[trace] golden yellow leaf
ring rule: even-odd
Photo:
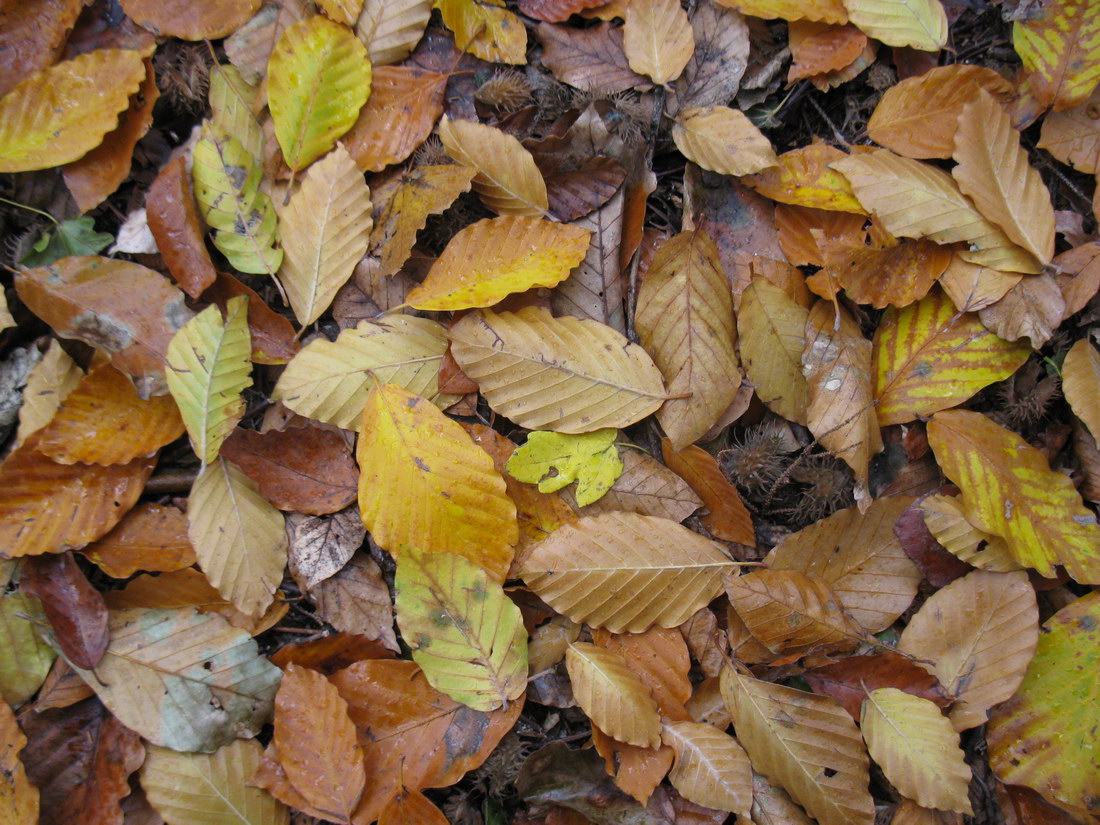
[[[438,125],[438,134],[449,155],[459,163],[477,170],[477,175],[473,179],[473,187],[488,208],[501,215],[523,215],[539,217],[546,213],[548,204],[545,182],[530,152],[514,137],[494,127],[470,121],[445,118]]]
[[[882,449],[881,435],[873,403],[871,367],[872,344],[863,337],[859,327],[844,310],[824,301],[818,301],[810,310],[806,327],[806,341],[801,358],[808,388],[807,426],[823,445],[852,468],[856,479],[855,499],[864,510],[869,502],[868,479],[870,458]]]
[[[1033,168],[1006,111],[988,92],[979,89],[974,99],[962,108],[955,137],[953,157],[958,162],[951,172],[961,191],[971,199],[982,214],[1003,229],[1010,240],[1027,250],[1042,264],[1048,264],[1054,253],[1055,219],[1050,195],[1037,170]]]
[[[954,64],[936,67],[921,75],[904,79],[886,90],[868,121],[868,136],[881,145],[901,155],[913,158],[949,158],[954,150],[954,136],[963,106],[974,99],[979,89],[984,89],[1000,99],[1007,97],[1011,89],[1010,82],[991,69],[967,64]]]
[[[725,175],[740,176],[754,173],[778,163],[772,144],[742,112],[723,106],[687,108],[679,113],[673,125],[673,137],[677,147],[688,159],[705,169]]]
[[[234,136],[254,160],[263,157],[263,131],[253,112],[257,91],[256,87],[248,82],[236,66],[228,64],[219,64],[211,67],[208,99],[211,107],[211,120],[221,134]]]
[[[766,566],[775,570],[799,570],[827,581],[840,598],[845,610],[868,631],[876,633],[889,627],[912,603],[922,577],[920,572],[906,554],[893,529],[902,512],[913,502],[913,498],[900,496],[876,499],[863,515],[854,507],[843,510],[788,536],[777,545],[765,559]]]
[[[519,18],[505,8],[505,0],[434,0],[434,7],[439,10],[445,25],[453,32],[456,47],[486,61],[519,64],[526,64],[526,30]]]
[[[1012,243],[1002,231],[975,209],[948,173],[915,160],[898,156],[887,150],[882,149],[832,162],[831,167],[841,172],[850,182],[860,202],[878,217],[889,232],[898,237],[927,238],[941,244],[966,241],[970,248],[959,253],[965,260],[1005,271],[1037,273],[1042,267],[1031,254]]]
[[[960,488],[966,515],[983,530],[1003,538],[1011,555],[1018,561],[1048,577],[1054,575],[1054,564],[1063,564],[1073,578],[1083,584],[1100,583],[1100,533],[1095,514],[1084,506],[1070,478],[1051,469],[1044,455],[1015,434],[980,413],[965,411],[947,411],[937,413],[928,426],[928,438],[942,472]]]
[[[515,449],[505,465],[508,474],[520,481],[538,485],[539,492],[551,494],[576,481],[575,499],[579,507],[586,507],[604,496],[623,472],[624,465],[615,442],[619,432],[614,429],[608,428],[577,435],[569,435],[544,431],[530,432],[525,444]]]
[[[764,196],[782,203],[834,211],[867,214],[867,208],[857,198],[846,176],[830,168],[831,164],[848,158],[843,151],[815,139],[810,145],[789,151],[777,157],[777,164],[757,174],[745,177],[741,182]]]
[[[947,694],[957,699],[948,715],[956,730],[960,731],[986,724],[988,709],[1011,697],[1022,682],[1039,637],[1038,610],[1034,592],[1024,572],[1000,573],[976,570],[933,593],[910,620],[898,641],[898,650],[914,657],[917,664],[937,677]]]
[[[720,260],[718,248],[704,229],[681,232],[663,244],[655,254],[638,291],[635,321],[640,343],[653,358],[665,379],[668,395],[688,397],[668,399],[657,413],[657,418],[676,450],[689,446],[705,434],[732,402],[740,384],[732,296]]]
[[[1074,343],[1064,360],[1062,372],[1062,386],[1065,397],[1075,414],[1088,428],[1095,438],[1100,436],[1100,354],[1086,337]]]
[[[658,747],[661,742],[661,721],[657,706],[649,690],[627,666],[622,656],[589,643],[573,642],[567,647],[565,657],[566,665],[576,702],[597,727],[608,735],[620,741],[641,747]]]
[[[13,712],[6,702],[0,700],[0,806],[5,812],[7,825],[35,825],[39,820],[39,791],[28,779],[19,753],[25,748],[27,741],[17,722]]]
[[[365,46],[350,30],[320,15],[315,15],[285,28],[271,55],[268,67],[268,102],[278,142],[287,164],[295,173],[332,149],[336,142],[354,123],[370,92],[371,66]]]
[[[925,807],[957,811],[967,814],[973,813],[968,794],[971,771],[964,758],[958,735],[936,705],[932,701],[889,687],[872,690],[862,704],[861,728],[871,755],[888,779],[902,793]]]
[[[537,286],[552,287],[567,277],[572,269],[582,261],[588,248],[591,233],[585,229],[540,218],[510,215],[491,219],[484,219],[466,227],[453,236],[420,285],[410,291],[406,302],[415,309],[443,311],[492,306],[511,293],[522,292]]]
[[[948,20],[940,0],[843,0],[848,12],[850,22],[872,37],[888,45],[898,47],[909,47],[926,51],[939,51],[946,44],[948,36]]]
[[[362,432],[357,445],[357,458],[360,465],[359,504],[363,522],[379,546],[399,557],[408,546],[460,555],[485,568],[496,582],[504,581],[518,536],[515,506],[506,495],[504,482],[487,453],[476,446],[466,432],[431,403],[394,383],[372,387],[363,412]]]
[[[49,168],[75,161],[100,144],[106,134],[116,128],[119,114],[129,106],[129,96],[136,92],[146,74],[143,52],[125,49],[97,49],[39,71],[29,77],[0,99],[0,174]]]
[[[0,332],[17,326],[8,306],[8,302],[5,294],[0,294]]]
[[[695,51],[694,34],[687,15],[677,0],[647,0],[629,5],[626,12],[623,46],[630,68],[635,72],[649,76],[656,84],[664,85],[678,78]]]
[[[1013,45],[1027,72],[1026,78],[1031,92],[1040,107],[1052,107],[1056,112],[1073,108],[1086,100],[1100,80],[1100,7],[1088,0],[1057,0],[1043,6],[1042,10],[1032,18],[1015,21],[1013,28]]]
[[[943,547],[962,561],[980,569],[998,572],[1011,572],[1023,568],[1009,553],[1003,539],[980,529],[971,522],[965,513],[959,497],[932,495],[922,500],[919,505],[926,527]]]
[[[518,570],[527,585],[547,603],[570,619],[615,632],[641,632],[653,626],[677,627],[722,592],[721,574],[737,566],[717,544],[668,519],[623,512],[587,517],[562,526],[533,548]]]
[[[61,346],[59,341],[54,338],[41,359],[32,369],[23,392],[23,401],[19,409],[19,426],[15,442],[16,447],[21,445],[29,435],[45,426],[53,417],[61,403],[80,382],[84,373]]]
[[[681,721],[663,724],[662,741],[676,752],[676,761],[668,778],[684,798],[706,807],[736,813],[747,818],[752,802],[752,772],[748,756],[736,739],[714,726],[706,723]]]
[[[764,277],[755,276],[742,293],[737,319],[740,352],[745,371],[759,399],[778,415],[805,426],[809,395],[801,361],[809,312],[804,306],[790,298],[784,290]]]
[[[433,320],[398,314],[376,320],[362,321],[356,328],[343,330],[333,343],[322,337],[309,343],[286,367],[272,392],[272,399],[281,402],[296,413],[350,430],[358,430],[362,422],[362,410],[374,382],[397,384],[445,408],[457,400],[457,396],[439,393],[439,368],[448,345],[443,327]]]
[[[364,0],[321,0],[318,4],[325,14],[336,22],[350,26],[355,24],[362,10]]]
[[[262,614],[272,602],[276,588],[282,581],[287,559],[287,541],[282,513],[261,496],[256,484],[231,462],[221,457],[204,467],[193,484],[188,506],[188,534],[203,572],[212,585],[240,611],[254,617]]]
[[[789,21],[805,19],[806,20],[840,24],[847,22],[848,16],[842,0],[717,0],[723,5],[738,9],[744,14],[767,19],[781,18]]]
[[[310,167],[303,179],[300,187],[280,213],[279,219],[284,255],[278,277],[301,326],[312,324],[330,305],[338,290],[350,277],[356,265],[366,252],[372,225],[370,191],[351,156],[341,143],[337,145],[330,153]]]
[[[361,12],[355,25],[356,34],[367,47],[373,66],[382,66],[398,63],[406,58],[421,38],[430,18],[432,7],[432,0],[365,0]]]
[[[1030,356],[1030,347],[1005,341],[987,330],[973,313],[959,314],[944,292],[934,289],[925,299],[900,309],[891,306],[884,314],[873,339],[873,387],[879,426],[908,422],[962,402],[986,386],[1010,377]]]
[[[516,313],[483,311],[466,315],[449,331],[453,356],[465,373],[477,384],[492,409],[529,429],[545,429],[567,433],[581,433],[607,427],[622,429],[654,412],[666,398],[659,370],[642,348],[627,341],[622,335],[598,322],[570,317],[555,318],[546,310],[529,306]]]
[[[871,825],[874,820],[874,806],[869,789],[869,762],[862,738],[850,715],[834,699],[751,678],[728,666],[721,673],[721,692],[732,716],[739,740],[748,753],[755,769],[782,787],[822,825]]]

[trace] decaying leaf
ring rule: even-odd
[[[20,729],[11,708],[5,703],[0,703],[0,759],[0,804],[3,804],[11,825],[32,825],[38,822],[39,808],[39,791],[28,779],[20,755],[26,744],[26,738]]]

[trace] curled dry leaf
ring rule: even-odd
[[[609,735],[620,741],[642,747],[657,747],[661,741],[661,722],[656,703],[651,696],[650,691],[627,666],[622,656],[589,643],[578,642],[568,645],[565,658],[576,701],[596,726]]]
[[[478,170],[471,184],[487,207],[500,215],[521,215],[539,217],[547,211],[548,205],[545,182],[530,152],[514,137],[494,127],[470,121],[445,118],[438,125],[438,134],[449,155],[459,163]]]

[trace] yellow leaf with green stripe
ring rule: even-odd
[[[338,139],[352,127],[369,96],[372,77],[371,64],[365,47],[350,29],[318,14],[285,29],[273,51],[268,66],[268,100],[277,139],[287,164],[295,173],[332,149]]]
[[[243,390],[252,384],[250,373],[251,336],[247,322],[247,296],[240,296],[229,299],[224,322],[218,306],[212,305],[190,320],[171,340],[166,357],[166,378],[169,390],[179,408],[196,455],[206,464],[215,459],[225,438],[230,434],[244,413]]]
[[[1034,19],[1018,20],[1013,26],[1013,44],[1024,65],[1032,94],[1043,107],[1052,106],[1055,111],[1070,109],[1084,102],[1100,80],[1100,5],[1093,0],[1048,0]]]
[[[527,635],[519,608],[506,595],[501,585],[483,568],[461,556],[450,553],[426,552],[412,546],[404,548],[399,556],[395,580],[397,621],[403,637],[412,649],[412,656],[433,688],[476,710],[490,712],[519,697],[525,691],[528,671]]]
[[[1002,537],[1009,553],[1023,565],[1036,569],[1042,576],[1053,577],[1055,565],[1062,564],[1073,578],[1083,584],[1100,584],[1100,531],[1095,514],[1086,507],[1068,475],[1051,470],[1044,455],[1021,438],[980,413],[956,410],[937,413],[927,428],[929,443],[944,474],[959,487],[966,518],[981,530]]]
[[[1031,350],[1025,345],[1005,341],[985,328],[974,313],[958,314],[953,303],[941,290],[934,288],[923,300],[902,308],[890,307],[884,314],[873,341],[873,389],[879,424],[883,426],[908,422],[960,403],[990,384],[1007,378],[1027,360]]]

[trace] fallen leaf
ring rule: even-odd
[[[840,70],[852,64],[864,51],[867,45],[867,35],[852,25],[837,25],[798,19],[789,23],[789,45],[792,61],[787,77],[788,83],[826,73]]]
[[[976,312],[997,302],[1023,279],[1020,273],[1007,273],[965,261],[956,253],[939,280],[939,284],[950,297],[960,312]]]
[[[679,77],[694,51],[694,36],[687,14],[676,0],[651,0],[646,2],[628,6],[623,30],[624,38],[623,47],[631,69],[640,74],[646,75],[658,85],[665,85]]]
[[[590,232],[590,242],[584,258],[571,272],[569,276],[555,287],[551,294],[551,307],[559,316],[568,315],[601,323],[625,335],[624,288],[619,257],[622,242],[624,191],[621,187],[618,192],[603,206],[590,214],[575,220],[574,225]]]
[[[67,659],[75,665],[88,669],[94,668],[101,661],[108,644],[108,615],[102,594],[90,584],[69,552],[61,554],[50,554],[29,558],[22,567],[21,590],[39,600],[52,632],[52,640]]]
[[[367,554],[358,552],[337,573],[314,586],[309,593],[319,616],[341,632],[358,634],[377,640],[389,650],[398,651],[399,647],[393,630],[394,620],[391,595],[377,563]]]
[[[971,567],[954,556],[943,546],[931,532],[925,521],[924,505],[937,497],[929,496],[919,504],[913,503],[901,514],[894,526],[895,534],[909,558],[913,561],[924,577],[933,587],[940,588],[963,576],[970,571]]]
[[[1100,50],[1100,11],[1090,3],[1079,0],[1058,0],[1047,5],[1032,19],[1016,20],[1013,25],[1013,45],[1023,64],[1031,93],[1042,108],[1051,107],[1056,111],[1070,109],[1086,100],[1094,89],[1100,76],[1096,68]]]
[[[667,111],[675,116],[690,108],[724,105],[733,99],[738,91],[747,66],[750,48],[749,28],[743,16],[732,8],[726,8],[715,0],[704,0],[697,3],[689,17],[695,43],[694,51],[679,77],[668,86]]]
[[[945,46],[948,38],[948,20],[940,0],[843,0],[850,22],[872,37],[888,45],[896,47],[909,47],[926,51],[938,51]]]
[[[614,444],[619,432],[612,427],[578,435],[568,435],[542,431],[530,432],[526,443],[514,451],[505,466],[508,473],[519,481],[537,484],[540,492],[549,493],[559,490],[577,481],[576,498],[578,506],[584,507],[598,500],[609,490],[623,471],[623,463]]]
[[[1078,246],[1059,255],[1051,263],[1057,273],[1056,280],[1065,302],[1063,313],[1063,320],[1080,311],[1100,288],[1100,242],[1092,242]]]
[[[978,528],[964,510],[961,498],[938,495],[930,495],[918,505],[926,526],[940,545],[966,565],[996,572],[1010,572],[1022,569],[1022,565],[1010,554],[1004,540]]]
[[[816,140],[808,146],[791,150],[777,157],[777,164],[755,175],[748,176],[741,181],[759,194],[781,203],[867,215],[867,210],[855,194],[845,175],[830,168],[831,164],[849,158],[841,150]]]
[[[57,654],[41,637],[36,626],[36,621],[44,622],[45,618],[39,602],[23,592],[15,591],[0,596],[0,638],[5,654],[0,657],[0,695],[6,703],[14,707],[22,704],[32,698],[43,683]]]
[[[146,197],[146,206],[149,227],[156,240],[157,247],[172,277],[191,298],[197,298],[216,278],[217,274],[205,247],[184,156],[179,155],[164,165],[148,190]]]
[[[613,511],[623,511],[664,518],[674,521],[682,522],[702,505],[701,499],[696,495],[687,482],[659,461],[636,449],[625,449],[621,455],[623,471],[604,496],[594,503],[585,506],[584,516]],[[567,490],[564,494],[566,498],[580,506],[572,492]]]
[[[337,633],[332,635],[302,643],[285,645],[273,653],[270,658],[273,664],[283,668],[292,663],[317,670],[329,676],[357,662],[369,659],[394,658],[393,651],[389,650],[378,641],[354,634]]]
[[[444,24],[453,32],[456,46],[486,61],[520,64],[526,63],[526,31],[520,19],[505,8],[504,0],[436,0],[434,6],[439,9]]]
[[[767,19],[781,18],[790,21],[806,19],[807,20],[842,24],[847,22],[847,12],[841,0],[811,0],[807,2],[800,0],[722,0],[723,4],[738,8],[744,14]]]
[[[69,31],[78,18],[83,5],[77,0],[62,0],[58,2],[28,4],[7,9],[4,28],[0,38],[0,96],[5,95],[34,72],[48,67],[55,61],[64,44]]]
[[[288,318],[272,309],[256,292],[228,273],[219,272],[216,282],[203,294],[222,310],[223,315],[227,313],[229,301],[236,297],[244,296],[248,298],[247,319],[251,342],[251,359],[254,363],[278,365],[286,363],[299,352],[301,346],[296,336],[294,328]]]
[[[211,67],[208,96],[211,110],[211,121],[220,133],[235,136],[254,160],[260,160],[264,153],[264,132],[254,112],[258,94],[258,87],[246,79],[238,66],[217,64]]]
[[[423,34],[430,17],[432,5],[431,0],[364,0],[362,10],[355,25],[356,34],[367,46],[371,62],[378,67],[401,62],[411,53]]]
[[[260,0],[231,0],[227,3],[220,0],[203,0],[197,3],[174,0],[164,3],[147,0],[124,0],[123,9],[130,18],[158,36],[173,37],[195,41],[219,39],[231,34],[255,14],[260,7]]]
[[[884,687],[896,688],[929,700],[942,708],[952,703],[935,677],[906,657],[890,651],[876,655],[850,656],[839,661],[804,671],[803,676],[814,692],[831,696],[858,722],[862,703],[868,691]]]
[[[842,250],[835,247],[833,242],[825,241],[827,271],[855,302],[881,308],[891,305],[904,307],[925,297],[933,285],[954,258],[954,251],[926,240],[908,240],[880,248],[859,246]]]
[[[591,28],[579,29],[541,22],[537,30],[537,37],[543,48],[543,62],[560,81],[586,91],[597,91],[606,94],[635,89],[643,91],[651,87],[649,80],[632,69],[624,51],[622,29],[603,22]]]
[[[676,762],[668,778],[684,797],[698,804],[748,817],[752,801],[752,774],[748,756],[736,739],[716,727],[702,723],[683,721],[663,724],[662,740],[676,752]]]
[[[642,747],[657,747],[661,740],[661,724],[657,706],[648,689],[627,666],[622,656],[589,643],[575,642],[568,646],[565,657],[566,665],[577,703],[597,727],[610,736],[620,741]]]
[[[378,66],[373,73],[370,98],[359,113],[358,120],[341,139],[360,170],[380,172],[388,165],[403,162],[427,139],[444,109],[444,96],[448,75],[435,72],[425,72],[402,66]]]
[[[0,759],[0,798],[3,802],[11,825],[35,825],[39,820],[39,791],[28,779],[20,754],[27,744],[27,740],[17,723],[11,708],[0,702],[0,751],[3,755]]]
[[[379,825],[449,825],[449,821],[439,809],[419,791],[402,788],[384,808],[379,817]]]
[[[39,430],[51,421],[59,406],[73,389],[79,385],[84,373],[62,347],[58,340],[51,340],[41,360],[35,364],[27,378],[19,413],[19,423],[14,446],[19,447],[29,435]]]
[[[764,277],[754,276],[742,294],[737,320],[741,357],[747,375],[762,402],[781,416],[802,424],[807,422],[806,411],[809,404],[809,388],[802,370],[802,357],[809,314],[807,308],[793,299],[781,288]]]
[[[522,14],[540,20],[550,22],[566,22],[569,17],[586,9],[603,5],[607,0],[521,0],[519,6]]]
[[[1097,106],[1100,101],[1100,92],[1094,91],[1090,98],[1069,109],[1049,113],[1043,119],[1038,147],[1045,149],[1058,160],[1086,174],[1100,173],[1100,133],[1096,128]]]
[[[494,127],[466,120],[456,120],[445,117],[439,123],[438,134],[448,154],[459,163],[478,170],[471,184],[486,207],[500,215],[541,216],[548,210],[548,203],[545,182],[530,152],[514,137]]]
[[[1064,360],[1062,372],[1062,390],[1075,415],[1086,425],[1095,438],[1100,432],[1100,372],[1100,356],[1093,345],[1086,339],[1080,339],[1073,344]]]
[[[702,522],[709,532],[717,538],[749,546],[755,546],[755,538],[752,520],[737,491],[721,471],[715,459],[699,447],[689,446],[678,452],[673,450],[669,439],[661,439],[662,453],[665,463],[686,481],[699,496],[709,512],[701,517]]]
[[[350,507],[328,517],[312,516],[300,513],[287,513],[288,551],[288,565],[295,580],[301,582],[303,589],[308,590],[340,572],[363,543],[366,534],[356,509]]]
[[[81,549],[81,553],[111,577],[125,579],[140,571],[168,572],[189,567],[197,562],[188,538],[186,517],[178,508],[149,503],[141,503],[128,512],[113,530]]]

